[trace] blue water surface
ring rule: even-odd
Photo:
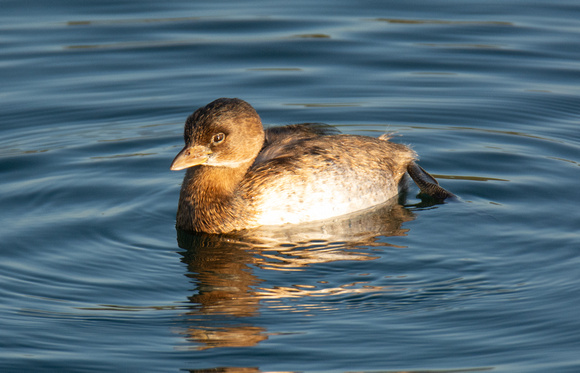
[[[89,2],[31,0],[27,2],[3,1],[0,20],[0,371],[5,372],[354,372],[580,372],[580,270],[580,221],[578,184],[580,171],[580,2],[567,0],[510,1],[285,1],[145,2],[128,0]],[[329,222],[216,236],[176,232],[174,224],[182,172],[169,172],[170,162],[182,146],[183,122],[192,111],[219,97],[242,97],[256,108],[266,125],[324,121],[346,133],[373,136],[394,132],[394,141],[411,145],[421,158],[420,164],[462,201],[435,205],[421,200],[414,185],[399,200],[360,215]]]

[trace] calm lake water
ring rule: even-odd
[[[125,0],[90,2],[2,1],[0,23],[0,372],[264,372],[580,372],[580,210],[580,4],[577,0],[505,1],[284,1],[146,2]],[[414,186],[397,202],[358,216],[323,224],[258,230],[244,235],[207,236],[176,232],[174,224],[182,172],[169,172],[169,164],[181,146],[184,119],[197,108],[223,96],[244,98],[256,108],[266,125],[324,121],[347,133],[374,136],[395,131],[395,141],[412,145],[421,157],[421,165],[463,201],[433,205],[420,200]]]

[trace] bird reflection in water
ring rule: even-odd
[[[182,260],[188,267],[188,276],[195,285],[194,294],[189,298],[190,310],[185,314],[187,329],[183,331],[188,340],[195,343],[194,349],[205,349],[219,347],[245,347],[254,345],[268,338],[268,330],[243,320],[259,315],[260,302],[291,298],[318,297],[338,294],[386,291],[381,287],[353,283],[319,289],[327,283],[321,278],[317,284],[286,284],[282,286],[274,286],[259,278],[255,272],[266,270],[285,271],[305,271],[310,265],[340,261],[366,261],[378,259],[377,251],[372,248],[392,246],[379,241],[379,237],[400,236],[406,234],[407,230],[402,228],[403,223],[414,219],[412,212],[399,204],[396,199],[362,212],[324,221],[298,225],[275,227],[264,227],[228,234],[195,234],[177,230],[178,245],[184,250]]]

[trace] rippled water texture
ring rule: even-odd
[[[580,246],[578,194],[580,151],[580,4],[576,1],[361,1],[135,2],[79,2],[3,1],[0,27],[0,372],[75,372],[227,372],[278,371],[309,372],[579,372]],[[376,136],[392,131],[396,142],[409,144],[421,155],[421,165],[463,201],[436,205],[422,201],[415,186],[397,201],[360,214],[328,222],[218,236],[179,233],[173,227],[182,172],[169,172],[169,164],[182,145],[183,120],[196,108],[222,96],[243,98],[256,107],[266,125],[324,121],[346,133]]]

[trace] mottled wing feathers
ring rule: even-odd
[[[277,158],[285,158],[294,154],[294,146],[306,139],[312,139],[320,136],[335,135],[340,133],[340,131],[329,125],[321,123],[303,123],[301,124],[296,124],[280,127],[276,127],[270,128],[265,131],[265,138],[264,145],[261,150],[254,163],[259,164]]]

